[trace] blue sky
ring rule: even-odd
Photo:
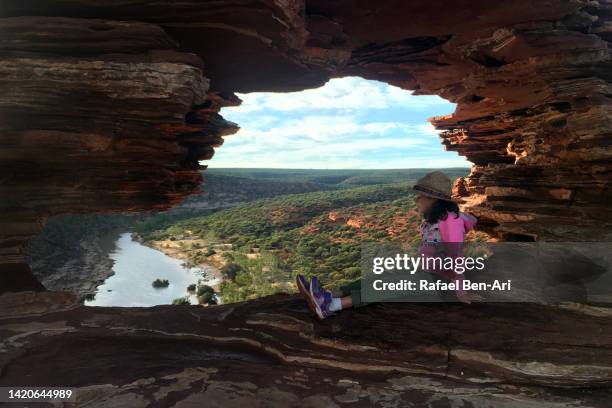
[[[321,88],[289,93],[261,93],[237,94],[243,101],[242,106],[223,108],[220,114],[226,119],[239,124],[241,128],[239,132],[225,137],[225,143],[217,149],[212,160],[201,162],[211,167],[294,168],[345,169],[361,168],[372,169],[409,168],[468,167],[472,164],[456,153],[445,151],[434,128],[426,119],[432,116],[451,114],[456,105],[436,96],[414,96],[408,91],[383,83],[355,77],[331,79]]]

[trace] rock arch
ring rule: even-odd
[[[42,289],[28,277],[21,250],[23,243],[43,226],[45,216],[62,213],[129,211],[167,208],[198,189],[200,178],[198,160],[208,159],[236,127],[218,115],[220,107],[238,103],[232,92],[299,90],[320,85],[333,76],[355,75],[383,81],[423,94],[436,94],[458,104],[454,114],[431,120],[442,133],[442,143],[476,163],[468,177],[455,184],[455,192],[491,234],[510,240],[610,240],[611,104],[611,73],[612,5],[608,0],[488,1],[257,0],[164,2],[153,0],[4,0],[0,12],[0,247],[2,290]],[[542,324],[553,334],[575,330],[576,316],[585,316],[583,331],[590,339],[562,339],[572,346],[555,344],[554,336],[541,339],[545,346],[510,340],[519,358],[508,355],[496,342],[478,342],[457,327],[437,345],[452,342],[453,348],[411,348],[412,356],[434,355],[448,362],[436,368],[411,365],[407,371],[444,376],[437,391],[457,389],[445,382],[457,380],[456,370],[496,377],[494,392],[511,402],[513,393],[536,405],[516,385],[539,384],[546,375],[564,377],[555,385],[592,387],[610,384],[609,335],[599,338],[597,333],[610,333],[609,311],[596,309],[572,311],[532,307],[521,309],[487,306],[470,311],[483,318],[501,313],[507,319],[481,329],[513,336],[517,317]],[[42,332],[55,330],[83,351],[87,336],[104,336],[113,331],[104,323],[135,328],[117,334],[118,351],[136,335],[181,337],[187,328],[137,324],[109,310],[95,316],[73,304],[66,294],[28,294],[4,296],[9,326],[3,326],[4,338],[27,329],[31,332],[32,355],[46,361],[41,344],[52,344]],[[292,312],[281,318],[271,316],[275,300],[263,300],[250,317],[222,323],[232,307],[209,314],[224,339],[261,321],[262,333],[298,344],[300,340],[277,330],[296,332],[304,321]],[[334,347],[348,347],[360,336],[350,332],[335,346],[332,324],[312,334],[309,357],[332,354]],[[373,391],[379,396],[391,390],[427,400],[433,390],[396,376],[395,383]],[[597,378],[591,378],[558,351],[565,346],[581,354],[581,360],[596,368]],[[2,364],[8,373],[19,373],[20,362],[7,363],[19,353],[19,342],[9,341],[4,347],[16,347]],[[163,315],[178,320],[184,308],[145,311],[151,322]],[[211,383],[214,372],[191,371],[178,376]],[[556,398],[556,407],[571,403],[574,397],[545,391],[542,399]],[[296,399],[269,388],[252,398]],[[478,403],[481,389],[468,387],[461,391],[467,400]],[[364,391],[362,383],[349,386],[344,402]],[[389,306],[399,317],[414,316],[415,310]],[[585,397],[593,407],[605,402],[595,393]],[[548,374],[530,370],[532,361],[542,363]],[[252,335],[244,335],[240,344],[257,344]],[[342,372],[325,371],[335,381],[342,378]],[[353,315],[356,322],[371,323],[367,316]],[[177,378],[177,390],[184,395],[188,389]],[[458,398],[455,392],[441,392],[444,398]],[[371,375],[359,369],[359,382]],[[109,395],[124,395],[109,385]],[[296,384],[303,373],[291,371]],[[451,311],[462,321],[460,307]],[[287,352],[278,352],[275,358],[286,359]],[[442,328],[452,324],[441,316]]]

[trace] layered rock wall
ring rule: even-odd
[[[237,126],[223,120],[217,113],[222,106],[239,102],[233,95],[209,91],[209,80],[202,75],[203,62],[198,56],[178,50],[177,43],[158,26],[149,23],[58,17],[15,17],[0,19],[1,44],[0,83],[2,98],[0,102],[0,134],[2,149],[0,193],[3,227],[0,233],[0,253],[5,263],[23,263],[21,247],[25,241],[43,227],[45,217],[55,214],[165,209],[197,190],[201,181],[199,160],[212,158],[214,147],[222,144],[222,136],[236,130]]]
[[[432,118],[432,122],[441,132],[442,141],[447,150],[456,151],[474,163],[471,175],[455,184],[455,195],[463,199],[465,208],[481,217],[480,226],[505,240],[609,240],[612,214],[607,203],[610,199],[611,162],[610,55],[610,4],[606,2],[583,4],[579,2],[558,2],[553,7],[541,8],[538,2],[527,10],[509,1],[494,6],[481,5],[478,15],[463,27],[454,27],[455,19],[446,25],[433,24],[422,28],[429,20],[404,27],[395,20],[388,29],[398,40],[365,44],[353,50],[351,58],[341,72],[389,82],[407,89],[416,89],[416,94],[436,94],[457,103],[456,111],[450,116]],[[363,30],[374,17],[364,13],[348,26],[350,38],[362,39],[367,34]],[[494,11],[501,20],[491,24]]]

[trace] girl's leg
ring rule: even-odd
[[[353,301],[351,297],[350,296],[346,296],[341,298],[341,303],[342,309],[353,307]]]
[[[346,285],[340,287],[341,292],[342,296],[341,300],[342,308],[357,307],[361,307],[366,305],[369,303],[361,301],[361,279],[358,279]]]
[[[341,297],[333,297],[328,307],[329,311],[332,312],[340,311],[340,310],[352,307],[353,305],[353,301],[351,297],[352,296],[345,296]]]
[[[331,313],[337,312],[350,307],[357,307],[365,305],[366,303],[361,302],[361,281],[359,280],[350,283],[341,288],[342,292],[335,297],[333,293],[324,289],[320,284],[316,276],[311,277],[309,285],[306,280],[301,274],[296,277],[296,283],[300,291],[305,297],[309,307],[319,319],[324,319]]]

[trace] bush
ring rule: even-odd
[[[197,289],[197,295],[200,296],[201,296],[206,293],[210,293],[214,294],[214,289],[211,287],[207,285],[199,285]]]
[[[169,281],[167,280],[163,280],[157,279],[151,283],[154,288],[165,288],[169,286]]]
[[[201,296],[197,296],[199,304],[209,304],[207,305],[217,304],[217,302],[215,298],[214,293],[207,292]]]
[[[231,281],[235,281],[237,272],[239,272],[242,268],[239,264],[235,263],[229,263],[221,268],[220,271],[224,277],[225,277]]]
[[[216,251],[211,247],[210,246],[205,254],[206,257],[208,257],[216,254]]]
[[[190,284],[189,286],[188,284],[187,291],[191,293],[192,293],[196,291],[196,284]]]
[[[207,285],[200,285],[197,289],[197,296],[199,304],[217,304],[215,293],[213,288]]]
[[[191,304],[188,297],[181,297],[173,300],[172,303],[174,305],[189,305]]]

